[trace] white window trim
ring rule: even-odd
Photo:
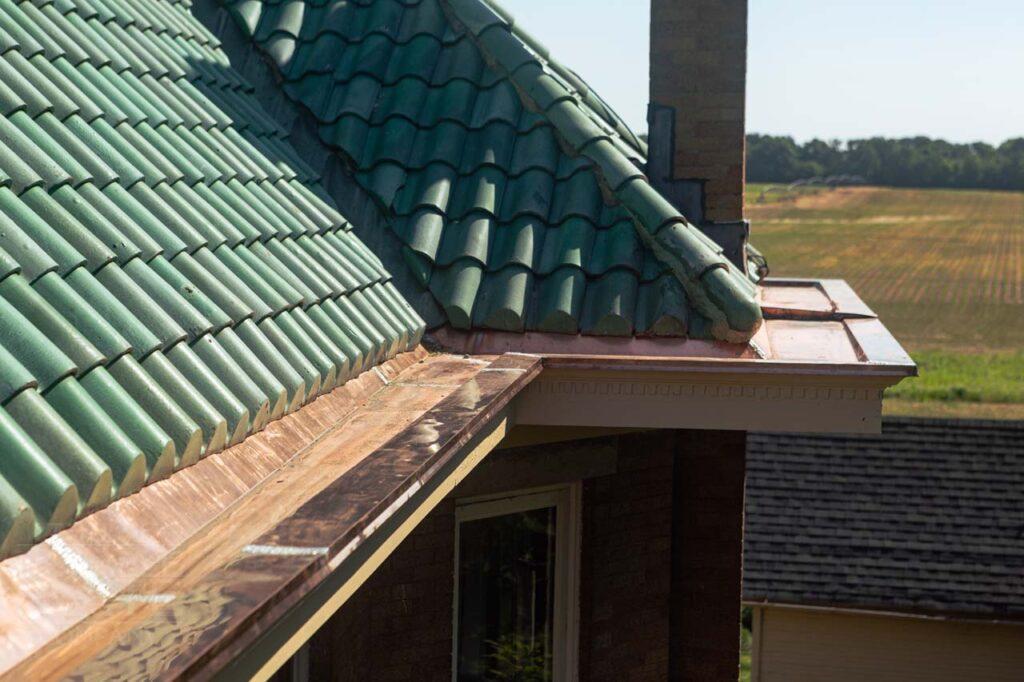
[[[578,682],[579,627],[579,561],[581,549],[581,518],[582,486],[579,481],[570,484],[510,492],[458,500],[455,513],[454,592],[452,622],[452,682],[458,682],[459,555],[461,522],[551,507],[556,507],[556,526],[555,555],[556,569],[554,595],[553,668],[553,682]]]

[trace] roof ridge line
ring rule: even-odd
[[[601,96],[575,71],[552,57],[549,49],[521,26],[516,24],[515,17],[496,0],[474,0],[485,4],[506,23],[511,33],[544,60],[544,61],[557,75],[570,82],[574,89],[585,98],[590,95],[605,108],[608,115],[614,119],[614,125],[609,122],[618,134],[628,133],[628,141],[631,147],[646,158],[647,146]]]
[[[632,216],[640,239],[660,261],[670,268],[699,312],[709,319],[713,337],[729,342],[747,343],[764,322],[754,287],[745,277],[736,277],[720,248],[687,221],[649,182],[644,174],[615,144],[622,137],[608,121],[600,120],[611,132],[605,131],[579,103],[572,83],[562,83],[544,68],[552,63],[546,58],[547,51],[540,45],[540,52],[515,29],[511,16],[491,0],[442,0],[441,5],[471,36],[480,51],[491,64],[506,74],[525,106],[543,115],[549,121],[569,153],[591,159],[603,192],[614,196]],[[533,83],[525,82],[531,77],[523,73],[532,69]],[[554,75],[566,79],[554,70]]]

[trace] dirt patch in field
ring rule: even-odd
[[[760,223],[814,224],[840,224],[885,225],[897,223],[926,222],[930,223],[955,221],[960,219],[956,217],[947,215],[910,214],[912,215],[881,215],[858,218],[800,218],[796,217],[774,218],[761,218],[756,221]]]
[[[832,189],[822,188],[815,191],[792,192],[774,196],[763,202],[748,197],[746,209],[753,214],[771,214],[776,212],[811,211],[817,212],[834,210],[841,211],[867,203],[873,195],[887,191],[883,188],[873,187],[843,187]]]
[[[792,204],[798,209],[816,210],[829,209],[837,209],[864,202],[869,196],[888,190],[872,187],[843,187],[811,194],[800,195]]]

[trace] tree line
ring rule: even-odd
[[[752,182],[790,183],[797,180],[835,176],[858,176],[869,184],[904,187],[976,188],[1013,190],[1024,190],[1024,138],[1010,139],[997,146],[984,143],[953,144],[942,140],[920,137],[894,139],[878,137],[845,141],[815,139],[799,145],[791,137],[749,134],[747,138],[747,181]]]

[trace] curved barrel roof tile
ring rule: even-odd
[[[359,240],[287,141],[283,130],[260,107],[250,86],[231,66],[215,38],[190,14],[188,2],[163,0],[0,0],[0,453],[0,558],[16,553],[96,509],[240,440],[354,375],[418,343],[424,325],[393,286],[379,260]]]
[[[247,35],[275,63],[285,94],[316,117],[321,142],[343,156],[358,181],[382,206],[416,280],[436,298],[452,327],[513,331],[534,330],[574,334],[691,336],[741,342],[748,340],[762,323],[754,284],[652,187],[642,172],[646,147],[578,76],[555,61],[500,8],[482,0],[222,0]]]

